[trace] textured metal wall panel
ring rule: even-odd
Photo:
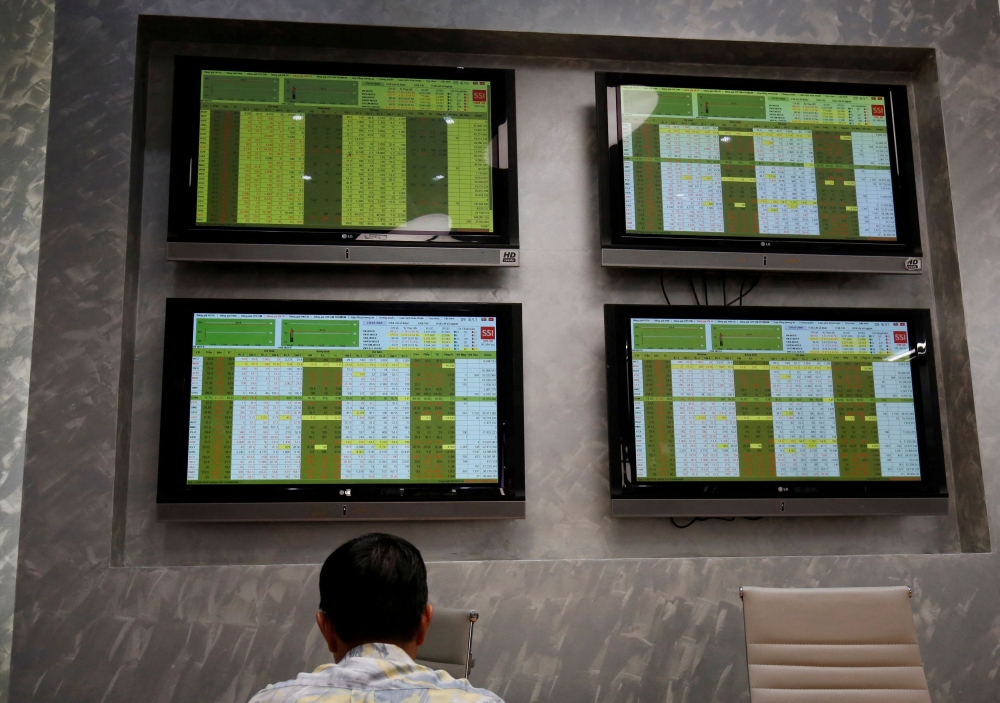
[[[24,455],[24,439],[27,417],[32,330],[35,298],[49,106],[54,0],[11,0],[0,4],[0,703],[7,701]]]
[[[963,514],[984,517],[982,493],[965,488],[982,479],[989,506],[1000,498],[1000,370],[993,358],[1000,343],[997,221],[1000,139],[993,125],[1000,102],[1000,25],[995,4],[846,0],[805,3],[559,0],[534,3],[439,0],[408,4],[271,0],[236,5],[218,0],[193,4],[130,0],[117,4],[66,2],[59,5],[44,223],[41,243],[11,690],[14,700],[246,700],[259,686],[317,664],[328,657],[311,622],[317,603],[315,565],[318,559],[361,526],[323,529],[217,526],[205,530],[163,529],[145,498],[158,409],[157,336],[164,294],[254,295],[439,300],[510,300],[524,303],[528,520],[484,530],[429,523],[401,528],[430,558],[431,591],[437,604],[480,609],[474,682],[492,687],[509,701],[741,701],[748,696],[738,586],[913,585],[917,629],[934,701],[996,698],[1000,624],[996,614],[998,556],[969,553],[989,544],[986,520],[959,530],[954,520],[930,517],[705,522],[682,532],[654,519],[611,520],[606,480],[601,304],[654,303],[660,294],[656,274],[600,268],[593,148],[592,70],[606,58],[662,61],[723,59],[757,65],[762,76],[775,59],[817,67],[848,56],[854,69],[915,71],[935,51],[925,83],[940,78],[940,90],[921,101],[922,208],[928,271],[924,276],[802,276],[768,280],[752,302],[831,305],[872,298],[887,306],[933,302],[939,327],[953,474]],[[555,58],[517,60],[523,267],[488,271],[414,271],[176,264],[169,275],[147,263],[165,260],[155,202],[166,144],[148,140],[146,184],[141,267],[130,268],[127,222],[137,17],[141,12],[402,26],[511,30],[508,53]],[[114,496],[120,370],[134,380],[130,453],[121,458],[128,496]],[[123,507],[120,549],[125,567],[112,567],[112,506]],[[753,45],[655,42],[648,37],[752,41]],[[668,293],[683,301],[687,276],[667,276]],[[295,25],[280,25],[275,41],[294,40]],[[527,32],[565,32],[546,44]],[[461,50],[481,51],[502,42],[494,39]],[[572,33],[605,35],[579,41]],[[977,443],[986,469],[979,475]]]

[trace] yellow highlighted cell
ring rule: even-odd
[[[749,445],[751,449],[762,449],[762,444],[758,443],[752,443]]]
[[[316,444],[315,446],[314,444],[314,449],[318,451],[323,451],[327,450],[328,446],[327,444]]]
[[[851,212],[855,212],[859,211],[857,206],[852,206],[848,205],[850,206],[845,206],[846,211]]]
[[[454,444],[442,444],[442,449],[445,450],[454,450],[456,449],[456,445]]]
[[[455,421],[455,416],[453,415],[444,415],[443,417],[442,415],[442,420],[447,421]]]
[[[432,420],[432,416],[430,415],[421,415],[420,418],[421,421],[430,421]]]
[[[868,443],[867,446],[868,449],[879,449],[880,447],[879,443]]]
[[[445,369],[454,369],[455,367],[455,363],[444,362],[441,366]]]
[[[340,415],[302,415],[302,421],[342,421],[342,416]]]
[[[263,414],[260,414],[256,415],[256,420],[261,421],[265,421],[269,420],[269,415]]]
[[[737,208],[745,208],[746,206],[746,204],[742,202],[737,202],[739,203],[734,203],[734,207]]]
[[[368,445],[381,446],[383,447],[391,445],[407,445],[410,443],[408,439],[392,440],[362,439],[343,439],[341,444],[350,445]]]

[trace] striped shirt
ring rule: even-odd
[[[433,670],[417,664],[400,648],[390,644],[377,643],[361,645],[350,650],[339,664],[328,664],[321,666],[311,673],[301,673],[293,680],[270,685],[253,697],[249,703],[504,703],[501,699],[490,691],[473,687],[466,679],[455,679],[445,672]]]

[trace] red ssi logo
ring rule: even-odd
[[[894,343],[899,344],[907,344],[907,331],[894,331],[893,333]]]
[[[871,108],[872,113],[873,117],[885,117],[885,106],[883,105],[873,104]]]
[[[481,340],[495,340],[495,327],[481,327]]]
[[[474,103],[485,103],[487,99],[487,90],[472,90],[472,98]]]

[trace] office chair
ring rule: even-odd
[[[751,703],[931,703],[924,672],[909,600],[912,594],[908,587],[882,588],[740,588],[743,605]]]
[[[416,663],[438,670],[446,670],[453,678],[467,678],[474,664],[472,653],[473,624],[480,618],[477,610],[445,608],[436,608],[424,642],[418,649]]]

